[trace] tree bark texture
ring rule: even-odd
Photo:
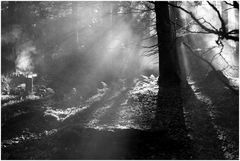
[[[174,37],[175,31],[174,33],[171,25],[168,2],[164,1],[157,1],[159,2],[155,2],[156,22],[156,27],[158,38],[159,59],[159,78],[158,82],[160,86],[165,87],[174,86],[179,85],[180,81],[179,74],[178,76],[179,71],[179,67],[177,54],[176,49],[176,42]]]

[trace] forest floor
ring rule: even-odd
[[[109,85],[103,82],[101,88],[97,89],[95,94],[86,99],[70,97],[61,101],[56,101],[51,97],[29,100],[8,104],[1,109],[2,115],[1,139],[2,159],[238,159],[239,109],[238,96],[234,95],[227,89],[215,82],[197,82],[188,80],[190,87],[183,87],[180,89],[169,89],[169,91],[161,91],[157,85],[157,78],[153,76],[149,77],[143,76],[134,80],[132,84],[127,86],[123,80]],[[162,109],[157,108],[157,95],[161,94],[160,107],[167,107]],[[164,125],[168,125],[169,129],[163,129]]]

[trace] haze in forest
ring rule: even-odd
[[[239,8],[239,2],[234,1],[82,1],[1,1],[1,141],[2,159],[157,159],[237,159],[239,147]]]

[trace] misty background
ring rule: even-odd
[[[14,72],[26,75],[32,73],[37,73],[36,82],[45,79],[49,87],[63,93],[68,92],[76,87],[83,96],[99,85],[99,82],[103,81],[108,83],[113,82],[119,79],[126,79],[130,82],[141,74],[150,76],[151,74],[158,75],[158,54],[156,54],[156,48],[150,52],[148,47],[157,43],[155,24],[155,14],[152,10],[145,12],[153,4],[148,4],[144,2],[2,2],[2,32],[1,67],[2,75],[7,75]],[[229,77],[238,77],[238,48],[236,43],[230,40],[223,41],[224,45],[223,49],[216,44],[217,36],[213,34],[206,35],[202,34],[187,33],[181,26],[189,26],[188,30],[199,31],[199,26],[192,24],[191,19],[186,13],[180,11],[175,26],[177,34],[178,48],[178,52],[181,62],[181,70],[185,71],[187,76],[198,77],[203,78],[211,69],[203,62],[195,58],[191,54],[182,43],[183,40],[189,43],[197,52],[210,51],[203,57],[212,62],[216,69],[220,70],[224,69],[224,74]],[[215,12],[209,8],[210,6],[203,3],[198,5],[187,2],[182,2],[184,7],[191,11],[198,17],[203,17],[214,26],[218,28],[220,23]],[[227,17],[229,31],[238,25],[237,12],[229,9]],[[215,3],[220,10],[222,7],[220,2]],[[221,51],[221,56],[214,56]]]

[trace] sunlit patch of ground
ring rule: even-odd
[[[17,96],[9,95],[1,95],[1,101],[5,101],[13,99],[16,99]]]
[[[151,128],[151,122],[154,118],[154,113],[156,109],[157,98],[156,97],[158,89],[157,82],[157,78],[153,76],[148,77],[144,76],[138,79],[135,79],[135,86],[127,90],[127,87],[120,87],[114,90],[118,90],[115,93],[110,87],[109,89],[110,95],[104,96],[102,101],[104,105],[97,110],[93,113],[92,118],[85,126],[97,129],[115,129],[113,128],[127,129],[129,128],[146,130]]]
[[[13,105],[19,103],[30,100],[36,100],[40,99],[40,97],[35,95],[29,95],[23,98],[18,96],[8,95],[1,95],[2,107],[5,107],[9,105]],[[4,103],[5,102],[7,103]]]
[[[76,114],[76,113],[81,112],[81,111],[86,109],[87,107],[85,106],[83,107],[76,107],[68,108],[63,110],[61,109],[55,109],[55,110],[50,107],[49,106],[45,112],[44,111],[44,116],[50,116],[55,117],[57,121],[63,121],[69,117]]]
[[[3,140],[1,143],[1,147],[4,148],[8,147],[12,145],[16,145],[17,144],[25,142],[23,141],[34,140],[38,140],[42,138],[40,137],[49,136],[54,134],[59,130],[55,129],[49,130],[45,130],[44,132],[40,133],[33,133],[28,131],[28,128],[27,130],[23,130],[23,134],[20,136],[12,138],[7,140]]]
[[[44,107],[46,109],[44,113],[44,116],[48,116],[53,117],[58,121],[62,122],[68,118],[77,114],[78,113],[83,111],[87,109],[95,102],[99,101],[107,94],[108,90],[107,85],[103,82],[102,81],[103,87],[102,89],[97,89],[97,93],[86,100],[84,101],[80,99],[79,98],[78,107],[63,107],[67,102],[71,102],[72,100],[72,98],[68,98],[68,100],[59,105],[58,103],[56,107],[56,105],[53,101],[53,103],[50,103],[50,105],[55,105],[55,107],[51,107],[47,105],[48,106]],[[75,99],[74,101],[76,101]],[[68,104],[67,106],[69,106]]]
[[[101,128],[99,127],[98,126],[99,120],[110,107],[111,109],[112,104],[108,104],[110,105],[103,106],[103,107],[96,110],[93,115],[93,119],[88,122],[86,126],[91,128],[95,128],[95,127],[99,129]]]

